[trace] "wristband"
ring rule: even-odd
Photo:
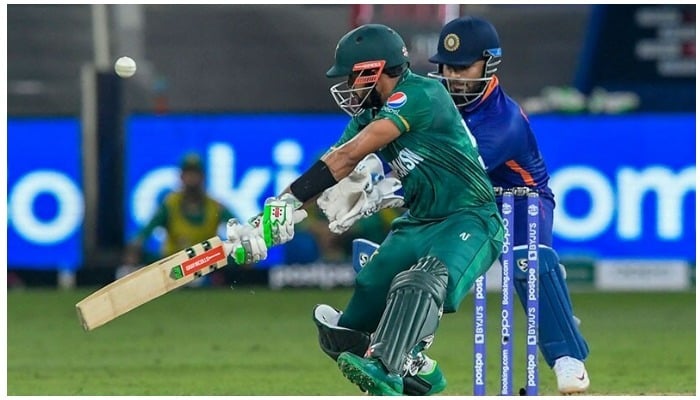
[[[297,199],[303,203],[337,183],[326,163],[319,159],[315,164],[304,173],[290,185],[291,192]]]

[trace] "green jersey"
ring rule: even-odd
[[[476,147],[476,142],[466,125],[447,90],[439,81],[417,75],[407,70],[401,77],[386,103],[379,112],[369,109],[352,118],[335,147],[340,146],[354,137],[365,126],[374,120],[389,119],[399,128],[401,135],[379,151],[381,157],[391,165],[394,176],[401,180],[404,191],[404,200],[411,216],[420,219],[434,219],[443,218],[457,211],[483,206],[494,202],[493,190]]]

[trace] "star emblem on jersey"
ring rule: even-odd
[[[460,45],[460,41],[459,37],[455,34],[454,33],[450,33],[445,37],[443,42],[445,49],[452,52],[457,50],[458,49]]]
[[[386,104],[389,108],[396,109],[397,109],[403,106],[407,101],[407,97],[405,93],[401,92],[396,92],[391,95],[388,99]]]

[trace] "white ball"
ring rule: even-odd
[[[134,75],[137,69],[135,61],[132,58],[124,56],[124,57],[119,58],[116,62],[114,67],[115,71],[120,77],[124,78],[128,78]]]

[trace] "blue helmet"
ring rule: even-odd
[[[489,22],[478,17],[464,16],[451,21],[444,26],[440,34],[436,54],[429,58],[430,63],[438,64],[438,72],[428,73],[430,77],[442,80],[445,84],[458,107],[464,107],[477,102],[485,92],[501,61],[501,50],[499,37],[493,25]],[[444,65],[460,68],[465,68],[483,59],[485,64],[482,76],[477,79],[447,77],[443,75]]]
[[[489,22],[477,17],[465,16],[453,20],[444,26],[440,34],[437,53],[428,59],[431,63],[447,65],[468,66],[479,60],[501,56],[501,50],[499,37],[493,25]]]

